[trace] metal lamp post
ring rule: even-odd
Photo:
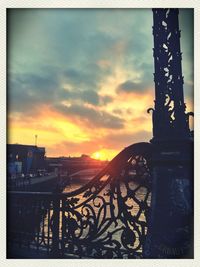
[[[145,258],[193,258],[193,139],[189,127],[189,116],[194,114],[185,112],[186,106],[184,102],[182,69],[181,64],[182,54],[180,50],[180,33],[178,21],[178,9],[153,9],[153,25],[154,47],[153,51],[155,71],[154,75],[155,87],[155,105],[154,109],[149,109],[148,112],[152,111],[153,115],[153,137],[151,141],[153,146],[152,167],[153,186],[152,189],[152,204],[150,221],[144,253]]]

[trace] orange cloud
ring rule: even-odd
[[[151,92],[150,90],[144,94],[134,93],[128,96],[125,93],[115,97],[112,102],[105,106],[93,106],[87,108],[92,108],[100,112],[107,112],[114,115],[113,109],[121,110],[121,114],[117,115],[124,120],[125,127],[120,129],[116,129],[100,127],[92,127],[92,123],[89,125],[86,120],[81,119],[81,117],[77,117],[70,114],[65,114],[54,108],[47,105],[38,105],[36,113],[28,116],[27,117],[19,113],[13,113],[8,116],[8,124],[9,130],[8,139],[8,143],[34,144],[35,139],[34,138],[36,133],[38,136],[38,146],[46,146],[47,156],[59,156],[63,155],[79,156],[82,154],[89,154],[95,157],[95,153],[99,153],[99,158],[104,159],[110,159],[126,146],[137,141],[148,141],[151,136],[151,117],[146,113],[146,109],[150,107],[153,102]]]

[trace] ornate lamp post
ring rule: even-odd
[[[185,113],[185,107],[183,89],[183,80],[181,63],[182,55],[180,48],[180,33],[178,21],[178,9],[153,9],[153,13],[154,59],[155,71],[154,75],[155,87],[155,108],[147,110],[153,112],[153,137],[151,141],[153,145],[152,168],[153,185],[152,192],[152,209],[149,228],[144,253],[146,258],[189,258],[193,257],[193,141],[189,127],[189,117],[193,113]]]

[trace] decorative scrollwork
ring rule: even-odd
[[[9,230],[8,239],[10,243],[16,242],[26,247],[26,246],[51,253],[56,257],[62,256],[65,258],[71,257],[90,258],[141,258],[147,230],[147,222],[149,215],[151,196],[151,183],[150,168],[151,148],[153,146],[149,143],[140,143],[129,146],[121,152],[97,175],[87,184],[80,188],[72,192],[66,193],[56,193],[10,192],[10,202],[12,212],[9,213]]]
[[[182,75],[182,69],[181,65],[182,55],[180,48],[180,33],[178,21],[178,9],[166,9],[168,8],[159,9],[155,8],[153,11],[153,16],[154,24],[153,28],[154,42],[154,55],[155,71],[154,75],[155,87],[155,109],[153,113],[153,134],[155,140],[164,140],[172,136],[172,138],[188,138],[190,133],[188,125],[187,116],[185,112],[186,106],[184,102],[183,91],[184,78]]]
[[[149,143],[140,143],[131,146],[125,149],[111,161],[109,165],[95,177],[85,186],[73,192],[71,192],[62,197],[62,205],[61,209],[62,217],[62,223],[61,227],[62,237],[62,248],[64,254],[68,254],[79,255],[79,257],[106,258],[136,258],[142,256],[142,251],[147,231],[147,223],[151,197],[151,182],[149,161],[151,146]]]

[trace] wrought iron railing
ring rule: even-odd
[[[15,190],[15,191],[19,190],[19,191],[23,190],[23,191],[28,189],[30,187],[31,183],[31,179],[28,177],[17,177],[13,178],[9,177],[7,180],[7,189],[10,191]]]
[[[79,189],[68,193],[58,193],[8,192],[8,247],[11,255],[13,246],[19,246],[45,252],[47,256],[60,257],[66,258],[70,257],[89,258],[141,258],[147,232],[147,223],[149,215],[151,199],[151,177],[150,172],[151,144],[147,143],[139,143],[126,148],[121,152],[97,175],[89,182]]]

